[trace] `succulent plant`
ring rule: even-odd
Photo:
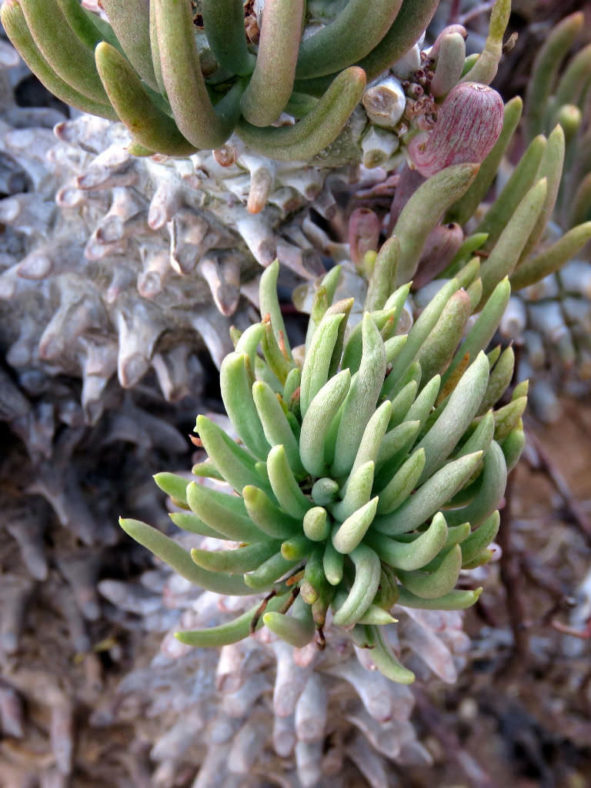
[[[479,317],[459,345],[467,321],[481,299],[482,283],[473,279],[477,269],[470,265],[441,289],[408,333],[395,334],[410,287],[404,284],[385,298],[396,278],[397,240],[384,245],[376,262],[385,286],[381,300],[348,335],[345,330],[353,299],[331,303],[338,280],[338,267],[325,276],[310,318],[302,363],[290,348],[275,292],[279,263],[271,265],[261,277],[260,300],[263,319],[237,338],[235,351],[223,360],[220,375],[222,399],[242,446],[206,416],[198,416],[196,430],[209,459],[194,468],[195,482],[170,474],[158,474],[155,481],[188,512],[171,515],[177,526],[202,535],[241,544],[233,549],[187,551],[155,528],[136,520],[121,519],[124,530],[190,580],[213,592],[241,596],[267,592],[267,596],[237,619],[210,629],[181,632],[176,637],[189,645],[220,646],[244,639],[262,624],[292,645],[301,648],[316,637],[323,647],[326,616],[370,651],[372,663],[391,679],[408,684],[415,676],[400,664],[384,638],[381,627],[394,622],[389,611],[394,604],[427,609],[462,609],[474,603],[481,590],[455,590],[461,570],[490,560],[489,545],[499,526],[497,507],[503,495],[508,468],[514,467],[523,446],[521,418],[526,402],[526,385],[519,386],[506,406],[493,410],[513,375],[512,349],[482,352],[494,332],[510,291],[506,278],[496,286]],[[235,493],[215,490],[198,482],[200,475],[220,480]]]
[[[32,69],[53,92],[68,103],[104,117],[123,120],[132,133],[138,151],[181,155],[222,146],[235,128],[251,148],[289,160],[309,159],[335,140],[359,102],[368,76],[372,79],[409,50],[427,26],[438,2],[426,0],[417,9],[408,2],[403,10],[400,0],[382,0],[371,15],[363,14],[363,4],[351,2],[335,14],[328,4],[320,4],[320,12],[328,11],[328,22],[313,36],[302,38],[307,6],[300,0],[290,3],[269,2],[245,16],[242,0],[199,3],[199,14],[195,17],[190,3],[173,0],[103,3],[110,25],[81,7],[77,0],[47,4],[30,0],[5,3],[1,19],[8,33]],[[273,127],[285,109],[303,117],[293,128]]]

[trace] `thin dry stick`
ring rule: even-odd
[[[540,464],[534,469],[545,473],[550,480],[561,497],[567,512],[573,523],[577,526],[587,541],[591,546],[591,521],[577,499],[572,493],[567,483],[547,452],[532,431],[528,431],[528,438],[535,450]]]
[[[522,577],[519,564],[519,557],[514,554],[511,538],[511,503],[515,476],[513,472],[509,477],[505,494],[505,506],[500,510],[501,522],[497,541],[502,550],[502,555],[500,561],[500,578],[505,590],[507,611],[513,636],[513,651],[509,661],[515,664],[524,664],[528,651],[528,639],[524,617],[524,608],[522,596]]]

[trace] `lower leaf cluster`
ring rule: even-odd
[[[188,579],[214,592],[237,595],[267,594],[238,619],[211,629],[177,633],[182,642],[199,646],[222,645],[238,641],[263,625],[293,646],[302,647],[314,639],[324,646],[324,629],[330,610],[333,625],[347,629],[357,644],[369,648],[375,666],[393,680],[408,683],[415,677],[400,663],[380,633],[380,627],[395,622],[391,612],[393,605],[441,610],[465,609],[477,600],[482,590],[456,589],[461,570],[487,563],[499,524],[498,506],[504,493],[508,471],[515,465],[524,443],[521,415],[525,407],[527,384],[519,384],[504,407],[494,407],[511,381],[514,362],[512,348],[483,351],[494,331],[494,309],[486,306],[469,330],[465,330],[473,308],[469,284],[460,275],[444,284],[407,334],[396,334],[409,286],[398,288],[379,310],[364,313],[361,323],[347,331],[353,299],[333,302],[339,271],[333,268],[322,282],[310,321],[303,363],[299,366],[289,346],[276,294],[277,262],[263,274],[260,292],[262,320],[235,338],[235,351],[225,358],[220,371],[223,402],[239,442],[206,416],[198,416],[196,430],[209,459],[194,467],[195,482],[163,472],[155,480],[183,511],[170,516],[183,530],[240,544],[218,551],[195,549],[188,553],[175,542],[144,523],[122,519],[122,528]],[[491,304],[508,296],[508,283],[504,279],[490,297]]]

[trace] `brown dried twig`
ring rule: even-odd
[[[528,652],[528,644],[522,595],[522,577],[519,564],[519,556],[515,555],[511,539],[511,503],[515,476],[512,472],[508,479],[505,495],[505,506],[500,510],[501,522],[497,541],[502,551],[500,562],[500,578],[505,590],[507,610],[509,620],[513,636],[513,651],[510,658],[510,663],[523,665]]]
[[[567,513],[572,522],[576,524],[590,546],[591,544],[591,521],[570,489],[566,481],[534,433],[530,430],[528,434],[528,439],[535,450],[538,462],[537,466],[531,465],[533,469],[544,473],[551,482],[561,497]]]

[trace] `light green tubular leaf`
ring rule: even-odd
[[[270,450],[267,460],[267,469],[272,490],[278,502],[283,510],[292,517],[299,518],[303,517],[312,505],[311,501],[305,496],[301,489],[290,465],[284,445],[276,445]]]
[[[505,491],[507,479],[507,467],[502,449],[497,442],[493,441],[484,456],[484,467],[480,478],[479,489],[474,499],[466,506],[460,509],[446,512],[446,519],[450,525],[458,525],[465,522],[470,522],[473,526],[477,526],[484,520],[499,506]]]
[[[484,305],[498,283],[506,276],[512,273],[517,264],[520,257],[526,247],[527,240],[534,229],[543,209],[547,194],[548,185],[546,179],[542,179],[535,184],[525,196],[513,216],[509,221],[487,259],[481,266],[481,276],[483,287],[483,293],[480,306]]]
[[[526,109],[525,122],[526,130],[529,140],[543,131],[544,116],[548,105],[548,100],[554,88],[555,81],[562,62],[572,47],[584,23],[584,15],[581,11],[566,17],[551,30],[544,44],[537,54],[527,88],[525,105]]]
[[[449,32],[441,35],[436,61],[435,72],[430,87],[431,94],[437,98],[444,98],[459,81],[464,68],[466,55],[466,47],[464,38],[459,32]]]
[[[399,592],[398,604],[403,607],[407,607],[419,609],[444,610],[463,610],[469,608],[477,602],[482,592],[482,587],[472,590],[453,590],[446,594],[435,599],[428,599],[420,597],[412,593],[404,587],[400,585]]]
[[[415,681],[415,674],[403,666],[396,657],[389,646],[385,643],[383,632],[379,627],[374,626],[365,628],[368,636],[368,642],[370,649],[370,656],[377,669],[390,680],[400,684],[408,685]]]
[[[378,509],[379,514],[385,515],[396,510],[408,498],[416,487],[425,465],[425,452],[424,448],[419,448],[407,459],[391,478],[384,488],[380,490]]]
[[[494,411],[495,423],[495,440],[502,441],[518,424],[527,405],[527,396],[515,397],[515,393],[512,401],[503,407]]]
[[[268,126],[277,121],[292,94],[303,22],[304,0],[266,0],[263,11],[261,28],[255,67],[241,101],[242,114],[248,122],[258,127]]]
[[[521,202],[536,180],[542,158],[547,145],[547,140],[543,135],[539,135],[533,139],[515,167],[509,179],[478,226],[478,232],[488,234],[484,248],[491,250]]]
[[[332,357],[337,342],[340,325],[344,319],[344,315],[340,314],[335,315],[326,313],[314,335],[305,357],[302,372],[300,388],[300,410],[304,417],[312,401],[328,380]]]
[[[362,542],[375,516],[379,497],[376,496],[346,518],[340,525],[337,530],[333,533],[332,540],[333,545],[338,552],[345,554],[351,554]]]
[[[324,476],[327,469],[326,448],[326,441],[331,425],[349,390],[351,379],[350,371],[346,368],[326,383],[313,399],[303,419],[300,437],[300,457],[304,466],[308,472],[317,477]]]
[[[502,353],[492,368],[487,389],[480,408],[478,416],[492,408],[500,399],[505,391],[512,381],[515,367],[515,355],[512,347],[508,347]]]
[[[379,332],[369,313],[364,314],[362,326],[362,357],[360,367],[353,379],[343,407],[343,412],[337,434],[332,471],[332,476],[339,477],[345,475],[351,470],[366,426],[375,409],[386,371],[386,358],[384,344]]]
[[[401,377],[415,359],[420,348],[434,328],[451,296],[459,289],[459,281],[455,278],[444,284],[423,311],[409,332],[407,341],[396,361],[394,371],[398,379]]]
[[[420,429],[424,425],[432,411],[434,405],[439,393],[441,385],[441,375],[434,375],[426,384],[415,400],[409,408],[405,415],[405,420],[410,421],[418,420],[420,423]]]
[[[227,413],[239,436],[245,445],[254,455],[262,460],[266,459],[270,447],[253,398],[251,375],[248,355],[232,352],[225,357],[220,368],[220,379],[221,395]],[[270,395],[274,398],[272,390]],[[290,426],[286,423],[288,430]]]
[[[98,104],[108,104],[108,98],[95,67],[92,49],[84,44],[74,33],[59,7],[54,4],[48,9],[47,0],[19,0],[27,25],[36,44],[43,56],[61,79],[85,96]]]
[[[288,573],[298,565],[299,561],[292,561],[284,558],[280,551],[265,561],[254,571],[244,575],[244,581],[249,588],[255,591],[265,591],[270,589]]]
[[[349,0],[340,12],[327,24],[311,36],[307,37],[299,46],[296,75],[298,79],[307,79],[332,74],[357,62],[370,53],[373,48],[382,40],[393,24],[402,4],[402,0],[374,0],[369,14],[365,0]]]
[[[275,554],[280,547],[280,541],[270,541],[227,550],[217,550],[211,551],[193,548],[191,552],[191,558],[197,565],[209,571],[216,572],[227,572],[231,574],[242,574],[255,569],[263,562]]]
[[[342,368],[349,368],[352,374],[358,370],[361,362],[362,352],[362,321],[351,329],[345,346],[341,364]],[[391,322],[395,325],[399,316],[397,307],[389,309],[377,310],[370,313],[372,319],[381,333]]]
[[[330,532],[330,522],[328,518],[326,509],[321,506],[316,506],[308,509],[303,518],[303,531],[307,538],[313,541],[324,541]]]
[[[47,61],[34,40],[29,29],[21,7],[15,0],[6,0],[1,9],[1,22],[11,42],[15,47],[25,62],[46,88],[58,98],[68,104],[89,113],[117,121],[117,115],[108,102],[107,98],[103,101],[96,101],[89,98],[58,75],[52,66]]]
[[[393,616],[381,607],[375,604],[372,604],[358,623],[358,626],[362,626],[366,625],[373,626],[385,626],[389,624],[396,623],[397,621]]]
[[[547,276],[560,270],[563,264],[575,256],[591,238],[591,222],[586,222],[573,228],[566,233],[557,241],[539,253],[520,264],[510,277],[511,287],[515,291],[534,284]]]
[[[98,16],[92,14],[84,9],[78,0],[57,0],[57,3],[67,22],[78,39],[87,47],[93,49],[100,41],[105,40],[97,24],[101,21]],[[110,43],[114,43],[116,39],[112,34]]]
[[[316,480],[313,485],[311,492],[312,499],[318,506],[324,506],[335,501],[337,499],[340,488],[338,482],[328,477],[324,477]]]
[[[341,365],[342,358],[348,319],[354,302],[354,297],[347,299],[342,299],[330,305],[326,311],[326,315],[333,315],[343,314],[343,319],[338,328],[337,338],[332,355],[329,368],[329,377],[334,376]]]
[[[487,452],[494,437],[495,423],[493,412],[490,409],[480,420],[469,438],[462,444],[461,448],[455,456],[458,457],[467,455],[477,451]]]
[[[453,496],[471,477],[482,461],[483,452],[477,452],[452,461],[439,470],[422,485],[397,509],[391,513],[376,517],[372,527],[378,531],[390,536],[408,533],[414,530],[424,523],[443,507]]]
[[[445,306],[434,328],[420,347],[416,357],[421,366],[423,380],[431,381],[437,373],[446,368],[454,353],[463,335],[465,327],[472,311],[470,297],[464,289],[460,289],[453,294]]]
[[[382,441],[378,458],[378,466],[380,470],[376,479],[376,487],[380,488],[391,480],[393,472],[399,468],[401,461],[415,441],[421,427],[421,423],[418,419],[411,421],[405,421],[388,432]]]
[[[466,288],[479,276],[480,266],[480,261],[478,257],[472,257],[471,255],[482,247],[487,239],[487,233],[476,233],[466,237],[449,265],[442,273],[442,279],[451,276],[456,276],[458,280],[459,286]]]
[[[376,46],[358,64],[367,72],[368,80],[373,80],[389,68],[406,54],[419,39],[429,24],[439,4],[438,0],[403,0],[402,6],[388,32]]]
[[[367,294],[364,307],[366,311],[371,311],[384,308],[385,304],[392,292],[397,276],[397,271],[400,254],[400,244],[398,238],[394,235],[383,243],[378,252],[369,281]]]
[[[102,41],[95,50],[95,60],[99,75],[104,85],[110,100],[120,119],[127,127],[135,141],[149,149],[171,156],[186,156],[195,152],[195,147],[182,136],[172,119],[157,106],[126,59],[114,47]]]
[[[341,582],[343,577],[344,563],[344,555],[336,551],[330,540],[325,543],[325,549],[323,557],[323,570],[329,584],[333,586],[338,586]]]
[[[420,380],[412,379],[401,388],[391,401],[392,405],[392,413],[389,426],[394,428],[406,421],[407,421],[407,413],[411,406],[415,401],[418,388]],[[390,447],[394,439],[393,430],[390,430],[382,444],[378,457],[383,460],[392,454]],[[389,394],[387,390],[388,379],[382,391],[382,395]],[[418,369],[419,365],[414,362],[408,370]]]
[[[244,542],[248,543],[266,541],[268,537],[266,533],[257,528],[249,516],[243,500],[236,496],[227,494],[207,486],[193,482],[187,488],[187,500],[192,512],[200,518],[204,523],[222,534],[224,538],[239,542]]]
[[[400,581],[411,593],[424,599],[436,599],[447,594],[453,590],[457,582],[462,564],[462,553],[460,544],[451,548],[438,567],[433,571],[417,570],[413,572],[408,572],[398,569],[396,573]]]
[[[462,80],[482,83],[487,85],[491,83],[496,75],[503,51],[503,37],[508,24],[511,12],[511,0],[496,0],[492,10],[489,31],[484,48],[473,66],[465,75]]]
[[[262,365],[259,359],[255,359],[255,372],[259,377],[267,379],[274,389],[280,389],[280,386],[285,384],[288,375],[293,368],[293,362],[289,361],[286,354],[278,344],[270,322],[266,318],[263,324],[263,332],[261,340],[261,349],[263,353],[264,362]],[[276,386],[272,382],[274,376],[280,385]]]
[[[547,180],[547,188],[545,201],[536,223],[529,236],[521,255],[520,261],[528,257],[542,236],[554,209],[558,195],[563,169],[565,157],[565,134],[561,126],[557,125],[553,130],[548,138],[548,142],[540,163],[538,178]]]
[[[504,278],[496,287],[476,320],[469,330],[464,341],[460,346],[448,368],[442,377],[444,386],[449,381],[453,374],[465,358],[474,359],[488,344],[494,335],[510,298],[511,288],[508,278]]]
[[[166,563],[184,578],[207,590],[220,594],[235,595],[251,595],[251,589],[243,583],[242,578],[218,572],[210,572],[200,568],[192,560],[189,553],[174,541],[156,529],[138,520],[120,518],[120,525],[126,533]]]
[[[151,53],[149,23],[149,10],[147,0],[101,0],[101,4],[107,14],[109,21],[118,40],[128,60],[144,82],[154,90],[158,91],[159,87],[155,76]]]
[[[247,452],[239,446],[217,425],[205,416],[201,415],[197,417],[196,429],[207,453],[223,476],[238,493],[248,484],[260,484],[260,477],[256,470],[254,458]]]
[[[246,43],[244,24],[244,8],[242,0],[202,0],[201,4],[204,26],[208,42],[216,59],[220,65],[231,73],[246,76],[252,72],[255,62],[255,56],[248,51]]]
[[[253,622],[260,608],[259,602],[240,616],[233,620],[217,626],[201,630],[183,631],[175,633],[175,637],[183,644],[196,647],[219,647],[238,642],[248,637],[251,631]],[[270,599],[266,607],[267,611],[272,612],[281,608],[287,600],[288,594],[281,594]],[[259,629],[264,625],[261,617],[256,624],[255,629]]]
[[[246,485],[242,492],[245,505],[249,515],[255,524],[264,532],[273,539],[286,539],[296,535],[301,528],[300,522],[286,514],[274,504],[264,491],[253,485]]]
[[[191,471],[193,475],[204,478],[214,479],[218,481],[225,481],[223,477],[219,472],[211,460],[207,459],[194,465]]]
[[[280,306],[277,293],[277,283],[280,270],[279,260],[275,260],[266,268],[261,277],[259,287],[259,292],[260,312],[263,319],[268,315],[269,316],[275,337],[279,346],[285,348],[288,358],[292,361],[292,356]]]
[[[375,462],[370,460],[359,466],[355,471],[351,471],[347,481],[344,494],[341,500],[329,507],[332,515],[338,522],[342,522],[358,509],[370,500],[374,478]]]
[[[402,335],[402,334],[388,338],[385,342],[386,359],[388,364],[393,364],[398,357],[406,343],[407,339],[407,334]]]
[[[393,231],[400,241],[400,254],[397,275],[397,283],[402,284],[410,281],[415,274],[423,247],[429,234],[437,224],[443,213],[464,194],[478,173],[479,164],[457,164],[449,167],[428,178],[414,193],[407,202],[401,212]]]
[[[411,542],[400,542],[378,533],[368,535],[366,539],[368,545],[373,548],[382,561],[394,568],[409,571],[420,569],[426,565],[436,557],[446,545],[448,530],[445,517],[442,513],[438,512],[427,529]]]
[[[377,592],[380,580],[380,561],[376,553],[365,545],[360,545],[349,555],[355,567],[355,578],[344,603],[335,611],[333,619],[335,625],[345,627],[352,626],[360,620],[372,603]]]
[[[276,612],[268,612],[263,615],[263,622],[267,628],[283,640],[296,648],[302,648],[314,639],[315,628],[310,607],[298,598],[293,605],[289,615]]]
[[[297,397],[299,404],[299,391],[301,380],[301,370],[295,366],[288,375],[285,382],[283,392],[283,399],[286,404],[290,406],[294,397]]]
[[[188,512],[176,512],[168,514],[170,518],[175,525],[183,530],[205,536],[220,539],[227,539],[227,537],[219,531],[207,525],[196,515]]]
[[[424,448],[426,457],[425,465],[420,480],[425,481],[432,473],[440,468],[462,437],[478,411],[487,388],[489,376],[489,364],[485,354],[481,352],[464,373],[451,395],[444,409],[435,423],[420,442],[417,448]]]
[[[475,560],[480,553],[494,540],[498,532],[500,524],[500,515],[498,511],[495,511],[471,533],[469,537],[461,544],[462,560],[463,565],[468,564]]]
[[[188,508],[187,493],[187,488],[189,480],[176,474],[166,472],[162,472],[154,475],[154,480],[160,489],[164,491],[176,504],[184,508]]]
[[[283,557],[289,560],[302,560],[308,558],[310,554],[313,550],[313,546],[308,538],[305,535],[297,534],[283,541],[281,545],[281,553]]]
[[[333,267],[322,279],[316,291],[310,312],[306,334],[305,347],[307,352],[316,329],[330,305],[332,304],[337,287],[340,280],[342,267],[339,265]]]
[[[501,445],[505,458],[507,466],[507,471],[510,472],[516,465],[526,444],[526,437],[522,426],[518,425],[502,440]]]
[[[392,413],[392,403],[387,400],[379,406],[370,419],[364,431],[360,444],[349,478],[350,480],[360,467],[366,463],[371,461],[375,463],[378,457],[381,443],[387,429]]]
[[[259,128],[242,120],[237,127],[237,133],[253,150],[280,161],[307,161],[319,154],[338,137],[361,98],[366,82],[364,70],[352,66],[339,74],[312,110],[293,126]]]
[[[176,123],[182,135],[197,149],[211,149],[221,146],[229,136],[235,123],[231,118],[223,119],[216,113],[209,97],[201,69],[195,38],[190,3],[180,0],[150,0],[154,7],[161,72],[168,100]]]

